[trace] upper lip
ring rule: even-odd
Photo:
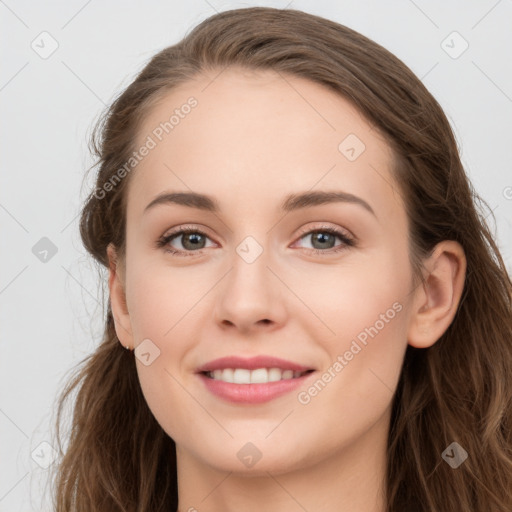
[[[285,370],[302,371],[312,370],[313,368],[307,367],[294,362],[271,356],[260,355],[252,358],[245,358],[234,356],[225,357],[213,360],[203,365],[197,369],[197,373],[207,372],[221,369],[221,370],[229,368],[236,369],[238,368],[252,370],[262,368],[277,368]]]

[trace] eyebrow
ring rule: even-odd
[[[287,195],[281,205],[281,210],[285,212],[289,212],[305,208],[339,202],[360,205],[376,217],[375,213],[371,206],[361,198],[352,194],[341,191],[310,191],[306,192]],[[210,196],[193,192],[175,192],[171,193],[163,193],[155,197],[144,209],[144,213],[158,205],[175,204],[210,212],[215,213],[220,213],[221,209],[216,199]]]

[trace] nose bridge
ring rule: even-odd
[[[256,274],[263,276],[269,270],[265,268],[265,264],[269,264],[272,257],[271,252],[272,238],[275,232],[270,229],[271,224],[271,220],[264,211],[248,198],[239,197],[236,206],[232,203],[233,208],[232,212],[232,218],[236,220],[231,226],[231,230],[230,237],[233,243],[233,248],[234,252],[232,260],[234,267],[232,272],[238,272],[246,278],[246,273],[250,276]]]
[[[276,320],[279,314],[279,307],[280,284],[269,267],[272,267],[272,257],[268,242],[269,238],[264,233],[259,235],[247,235],[234,247],[235,251],[231,260],[230,270],[225,277],[225,281],[216,300],[216,312],[217,320],[221,322],[227,320],[232,324],[246,328],[260,321]]]
[[[239,204],[236,210],[237,216],[233,213],[234,217],[239,219],[232,227],[232,235],[234,255],[230,260],[232,267],[230,279],[240,280],[252,286],[265,285],[263,291],[271,289],[280,282],[268,267],[275,269],[280,256],[275,253],[279,246],[278,235],[278,227],[275,228],[275,219],[267,212],[263,211],[261,207],[257,208],[248,201],[245,205]]]
[[[243,299],[244,292],[250,294],[252,290],[260,294],[269,289],[269,278],[271,273],[267,267],[270,263],[271,257],[267,239],[262,239],[264,235],[247,235],[235,247],[235,253],[232,260],[232,268],[229,279],[240,294],[240,299]]]
[[[248,265],[251,265],[259,259],[268,260],[268,241],[266,238],[262,240],[263,236],[258,234],[258,239],[252,235],[248,235],[236,246],[235,251],[241,260]],[[265,253],[265,257],[261,259],[262,253]],[[265,243],[267,247],[263,247]]]

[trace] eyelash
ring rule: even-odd
[[[312,249],[306,249],[311,254],[325,256],[331,255],[346,250],[351,247],[355,247],[356,243],[354,239],[347,236],[345,233],[333,228],[325,227],[327,228],[306,229],[302,230],[298,240],[309,234],[318,233],[329,233],[339,238],[343,243],[339,246],[328,250]],[[193,251],[184,251],[166,247],[172,240],[180,235],[194,233],[209,238],[205,232],[192,226],[181,226],[174,231],[159,238],[156,244],[157,248],[165,248],[164,252],[178,256],[189,257],[194,255],[194,253],[201,254],[201,250]]]

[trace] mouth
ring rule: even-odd
[[[249,384],[265,384],[285,380],[297,379],[314,371],[313,369],[301,371],[273,367],[271,368],[259,368],[251,370],[244,368],[232,368],[218,369],[211,371],[200,372],[208,378],[218,381],[229,383],[246,385]]]
[[[247,359],[233,356],[213,360],[195,370],[208,391],[220,399],[241,404],[257,404],[269,401],[285,394],[290,393],[298,387],[304,384],[315,369],[282,359],[268,356],[259,356]]]

